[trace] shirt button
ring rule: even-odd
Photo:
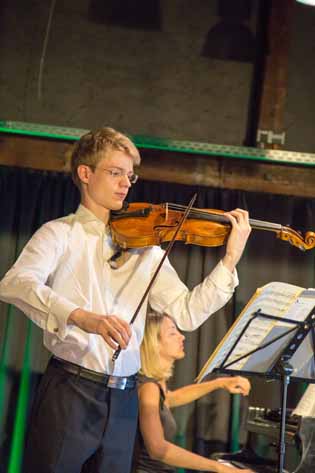
[[[53,328],[55,329],[53,330],[55,333],[59,332],[59,328],[55,327],[57,328]]]

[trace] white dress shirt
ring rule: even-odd
[[[149,293],[148,300],[144,303],[132,328],[132,337],[126,350],[122,350],[115,364],[111,360],[113,351],[99,335],[87,333],[76,326],[67,323],[70,313],[78,308],[104,315],[116,315],[129,322],[139,303],[163,255],[163,250],[156,246],[135,250],[127,262],[117,269],[113,269],[108,261],[116,250],[112,242],[108,227],[86,208],[80,205],[76,213],[44,224],[32,237],[13,266],[7,273],[0,284],[0,298],[4,301],[15,305],[44,330],[44,345],[56,356],[98,372],[126,376],[136,373],[140,367],[140,345],[142,340],[148,303],[158,312],[167,312],[175,319],[180,329],[189,331],[197,328],[214,312],[221,308],[231,297],[238,282],[236,272],[232,273],[220,262],[212,272],[203,282],[190,291],[180,279],[168,260],[166,259]]]

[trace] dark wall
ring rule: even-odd
[[[78,0],[57,1],[52,20],[42,79],[42,100],[38,99],[39,67],[51,2],[10,0],[3,8],[0,47],[1,86],[0,91],[1,118],[84,128],[96,127],[104,123],[109,123],[118,128],[133,133],[220,143],[241,143],[244,137],[250,84],[253,64],[214,60],[200,55],[208,31],[218,20],[215,1],[203,0],[186,1],[174,0],[160,0],[160,29],[136,29],[110,25],[100,18],[98,23],[91,13],[91,5],[102,3],[98,1]],[[251,28],[256,29],[255,9],[251,16]]]
[[[152,8],[151,26],[134,28],[121,25],[132,21],[132,15],[115,14],[105,5],[122,4],[121,0],[68,0],[64,2],[57,0],[3,0],[0,13],[0,119],[17,120],[83,128],[93,128],[105,123],[131,133],[227,144],[243,144],[246,135],[247,117],[253,69],[253,63],[203,57],[201,53],[208,31],[220,20],[217,0],[152,0],[132,2],[125,1],[125,5],[150,4]],[[315,147],[315,135],[313,131],[313,85],[315,81],[314,51],[315,47],[315,8],[296,4],[295,9],[290,60],[289,96],[286,118],[287,148],[312,152]],[[244,24],[255,35],[259,0],[248,1],[251,10]],[[42,55],[50,10],[54,6],[46,53]],[[240,0],[233,0],[230,5],[247,3]],[[43,68],[40,78],[40,63]]]

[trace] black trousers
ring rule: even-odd
[[[98,383],[67,373],[63,369],[49,364],[40,384],[31,415],[30,426],[26,447],[24,473],[130,473],[134,443],[137,426],[138,407],[137,388],[123,390],[108,388]]]

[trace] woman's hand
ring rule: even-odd
[[[232,377],[221,378],[222,380],[222,388],[227,390],[228,391],[233,394],[241,394],[245,396],[247,396],[248,395],[251,388],[250,382],[247,378],[240,376],[236,376]]]
[[[249,469],[240,469],[233,466],[231,466],[228,464],[226,464],[218,462],[218,469],[215,471],[218,473],[254,473],[253,470]]]

